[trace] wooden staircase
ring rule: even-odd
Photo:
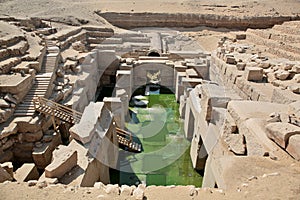
[[[131,133],[126,131],[119,128],[116,128],[117,136],[118,138],[119,146],[125,150],[131,151],[134,152],[141,152],[141,144],[139,144],[133,141]]]
[[[82,116],[82,113],[79,112],[67,107],[42,97],[37,97],[33,99],[34,109],[35,110],[46,115],[52,116],[52,120],[54,124],[54,127],[57,127],[55,123],[55,119],[58,119],[64,122],[66,122],[72,124],[79,123]],[[141,152],[141,144],[139,144],[133,141],[132,134],[126,131],[119,128],[116,128],[119,146],[120,147],[125,150],[133,152]]]
[[[67,107],[47,99],[42,97],[38,97],[33,100],[34,105],[34,109],[39,112],[53,117],[53,119],[58,119],[64,122],[66,122],[72,124],[79,123],[82,116],[82,113],[76,111]]]

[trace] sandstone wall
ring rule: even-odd
[[[273,26],[275,24],[279,24],[287,21],[299,19],[299,17],[283,16],[278,16],[270,17],[272,16],[260,17],[247,17],[241,18],[233,16],[229,16],[208,14],[201,14],[179,13],[175,14],[165,13],[122,13],[106,12],[102,13],[98,10],[97,14],[104,18],[112,24],[119,27],[128,29],[132,28],[141,27],[191,27],[204,26],[215,27],[236,28],[240,29],[253,28],[265,28]]]

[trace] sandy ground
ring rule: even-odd
[[[94,13],[94,11],[99,10],[106,12],[148,12],[189,13],[216,14],[242,16],[256,16],[291,15],[300,15],[300,0],[243,0],[239,1],[233,0],[156,0],[71,0],[0,0],[0,15],[5,15],[21,17],[29,17],[36,16],[40,17],[63,18],[73,18],[86,19],[93,23],[106,23],[103,19]]]

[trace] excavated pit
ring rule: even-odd
[[[274,27],[263,30],[249,29],[244,32],[227,32],[219,41],[214,51],[206,51],[199,35],[191,32],[157,28],[145,28],[136,30],[116,32],[112,29],[88,25],[77,27],[56,24],[49,26],[49,22],[36,19],[29,20],[5,19],[11,23],[6,26],[17,26],[33,34],[16,33],[16,37],[1,39],[1,79],[6,80],[8,76],[14,76],[9,71],[18,74],[18,85],[5,85],[6,81],[1,81],[1,125],[0,145],[1,181],[14,180],[21,182],[36,180],[33,184],[53,184],[60,183],[74,187],[91,187],[102,188],[107,193],[119,195],[122,190],[118,185],[102,185],[112,183],[134,185],[129,196],[135,191],[146,190],[146,185],[192,185],[230,190],[251,185],[252,180],[277,187],[276,182],[291,176],[292,183],[284,186],[285,191],[296,191],[300,178],[297,172],[299,159],[299,75],[299,21],[289,21],[298,18],[284,17],[276,17],[263,25],[264,18],[243,19],[233,18],[206,18],[197,22],[201,15],[176,15],[172,17],[158,14],[144,15],[136,14],[126,15],[112,13],[107,19],[114,25],[129,28],[138,27],[145,22],[145,18],[150,16],[149,26],[176,26],[191,27],[202,25],[236,28],[254,27]],[[174,94],[165,96],[161,86],[169,89]],[[190,188],[190,196],[197,196],[198,190]],[[197,174],[195,170],[203,170],[203,179]],[[174,151],[184,155],[172,158]],[[191,177],[192,181],[179,180],[186,176]],[[277,180],[265,183],[269,176]],[[22,90],[20,86],[25,87],[24,82],[29,90]],[[127,153],[131,151],[144,151],[140,153]],[[134,140],[128,139],[124,140],[132,134]],[[36,96],[40,100],[37,108]],[[145,133],[151,133],[150,137],[145,137]],[[254,163],[255,167],[244,167]],[[177,170],[168,165],[175,164]],[[189,24],[182,25],[188,18]],[[177,180],[167,179],[178,176]],[[165,22],[157,20],[165,17]],[[127,20],[120,21],[125,15]],[[60,26],[58,30],[51,26]],[[119,149],[121,145],[128,148]],[[44,33],[47,37],[41,38]]]

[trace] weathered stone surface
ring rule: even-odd
[[[290,137],[293,135],[298,134],[300,134],[300,127],[288,123],[274,122],[276,123],[271,123],[266,126],[267,132],[267,136],[283,148],[286,148]]]
[[[60,134],[56,133],[53,133],[51,142],[42,143],[41,146],[35,146],[33,150],[32,155],[34,162],[39,169],[43,169],[49,164],[50,164],[52,157],[52,153],[57,146],[62,143]]]
[[[0,168],[1,167],[7,171],[10,175],[12,178],[13,176],[13,167],[12,162],[7,162],[0,164]]]
[[[300,84],[298,83],[299,84],[294,84],[289,86],[288,89],[292,91],[293,93],[300,94]]]
[[[35,142],[40,140],[43,136],[43,132],[41,131],[36,131],[38,132],[31,133],[27,132],[29,133],[21,133],[22,137],[21,135],[23,141],[28,142]]]
[[[17,124],[12,122],[12,124],[11,122],[8,126],[4,126],[4,127],[0,134],[0,139],[2,139],[9,136],[17,133],[18,129]]]
[[[225,57],[225,61],[228,65],[229,64],[235,65],[236,64],[236,60],[234,56],[230,55],[228,55]]]
[[[17,117],[12,121],[18,125],[18,129],[22,131],[23,132],[33,132],[31,133],[41,130],[41,124],[42,120],[38,119],[39,120],[34,119],[31,117]]]
[[[38,181],[36,180],[29,180],[28,182],[28,186],[31,187],[37,185]]]
[[[9,108],[10,106],[10,104],[6,101],[4,99],[0,99],[0,107],[3,108]]]
[[[77,151],[70,149],[61,145],[60,145],[58,149],[58,150],[55,151],[53,155],[54,157],[52,163],[48,165],[45,169],[45,176],[49,178],[60,178],[65,174],[71,170],[71,169],[77,165]]]
[[[134,196],[136,200],[143,200],[144,196],[144,192],[146,188],[147,187],[143,184],[139,184],[137,188],[133,191],[133,196]]]
[[[5,95],[4,100],[5,100],[11,103],[17,104],[18,103],[16,99],[9,93]]]
[[[296,94],[289,90],[275,89],[274,88],[271,101],[277,103],[285,104],[289,104],[294,102],[296,101],[300,101],[300,95]]]
[[[236,154],[237,155],[243,155],[247,152],[246,151],[244,143],[244,136],[240,134],[230,134],[224,137],[226,138],[224,139],[228,146],[229,150]]]
[[[263,69],[258,67],[246,67],[245,70],[244,74],[244,78],[249,81],[261,81],[263,77]]]
[[[13,179],[11,175],[10,177],[10,175],[6,170],[1,167],[0,168],[0,183],[2,183],[6,181],[12,181]]]
[[[14,147],[13,148],[13,152],[15,159],[16,159],[20,162],[28,163],[32,162],[32,150],[34,146],[34,144],[32,143],[15,143]]]
[[[260,118],[267,119],[272,112],[284,112],[288,109],[288,105],[279,104],[267,102],[246,101],[230,101],[228,104],[228,111],[237,124],[238,125],[242,122],[250,118]]]
[[[81,118],[80,123],[76,124],[72,127],[70,129],[70,134],[76,139],[84,143],[84,144],[90,142],[95,132],[95,126],[98,122],[98,118],[105,113],[108,113],[103,111],[108,109],[104,107],[104,103],[102,102],[96,102],[98,103],[91,102],[85,109]],[[110,116],[107,120],[111,120]]]
[[[236,65],[237,69],[242,71],[243,70],[245,69],[246,65],[246,63],[240,62],[239,61]]]
[[[22,182],[26,182],[30,180],[37,180],[39,178],[39,174],[35,165],[36,164],[29,163],[25,163],[16,171],[14,177],[17,181]]]
[[[287,71],[283,70],[279,70],[275,72],[275,77],[280,80],[285,80],[289,77],[290,73]]]
[[[227,90],[223,87],[213,84],[206,84],[201,87],[201,98],[200,102],[201,106],[202,109],[205,114],[204,115],[207,121],[210,121],[212,116],[212,107],[226,108],[228,103],[231,99],[227,94]]]
[[[131,187],[127,185],[122,185],[120,191],[121,191],[121,195],[125,196],[129,196],[128,197],[132,195],[133,191],[133,187]]]
[[[115,185],[110,184],[106,185],[105,190],[105,192],[108,194],[115,195],[119,195],[120,191],[120,189],[118,185],[119,184],[113,184]]]
[[[1,152],[0,153],[0,163],[2,163],[10,161],[13,159],[13,153],[9,148],[8,150]]]
[[[97,189],[105,189],[105,185],[101,182],[95,182],[93,187]]]
[[[286,150],[287,152],[297,160],[300,161],[300,134],[296,134],[298,135],[293,135],[289,138],[289,142],[287,147]]]
[[[12,109],[8,108],[4,109],[0,109],[0,123],[6,122],[11,116],[13,112],[12,113]]]

